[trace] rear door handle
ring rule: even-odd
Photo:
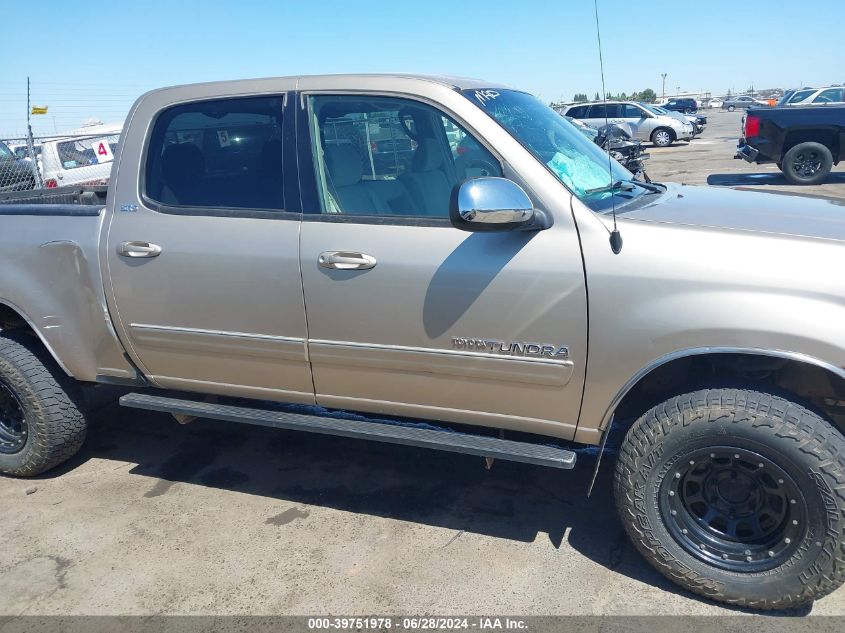
[[[320,254],[318,258],[318,265],[323,268],[342,270],[362,270],[371,269],[376,265],[377,261],[373,256],[358,252],[340,251],[328,251]]]
[[[128,241],[120,244],[117,249],[117,253],[121,256],[131,258],[149,258],[156,257],[162,252],[162,248],[158,245],[143,241]]]

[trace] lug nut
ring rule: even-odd
[[[741,458],[740,457],[740,455],[738,454],[734,454],[734,458],[737,459]]]
[[[691,466],[695,464],[695,461],[694,460],[690,460],[689,463]]]
[[[798,525],[798,521],[796,520],[792,520],[792,524],[794,525]]]
[[[817,540],[815,544],[817,547],[821,547],[822,546],[822,542],[818,541]]]
[[[670,495],[668,496],[674,496],[675,494],[675,492],[670,490],[668,494]]]
[[[784,480],[782,479],[778,479],[778,484],[783,484],[784,482]]]
[[[686,529],[682,529],[682,534],[686,535],[688,532],[688,530]]]
[[[681,478],[681,473],[677,472],[675,474],[675,478],[677,479]]]
[[[704,550],[706,549],[706,546],[704,544],[700,544],[699,547],[699,549]]]
[[[770,551],[772,550],[768,551],[768,556],[770,557],[774,557],[775,554],[774,551]]]
[[[764,468],[764,464],[763,463],[759,463],[758,466],[758,468]]]
[[[747,562],[752,562],[753,560],[752,556],[747,556],[746,559]]]
[[[671,510],[670,513],[672,516],[676,516],[677,515],[677,511],[675,510]]]
[[[784,541],[786,544],[790,544],[791,543],[791,539],[787,537],[787,538],[784,539]]]
[[[790,504],[794,504],[793,505],[797,503],[798,502],[794,499],[790,499]]]
[[[715,453],[711,453],[710,456],[711,459],[713,459],[717,456],[716,455]]]
[[[729,558],[728,554],[724,553],[721,556],[722,559],[727,560]]]

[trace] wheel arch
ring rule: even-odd
[[[734,347],[703,347],[680,350],[661,357],[644,366],[626,382],[611,401],[603,417],[600,427],[605,433],[612,417],[649,381],[662,382],[660,373],[669,373],[685,364],[689,366],[683,378],[671,380],[662,393],[668,393],[677,388],[689,387],[701,382],[701,375],[691,371],[694,361],[700,365],[709,361],[715,361],[715,366],[734,369],[735,373],[726,375],[739,376],[741,371],[750,372],[757,370],[763,372],[781,371],[780,379],[774,385],[807,400],[814,400],[819,396],[841,394],[845,399],[845,368],[833,364],[806,354],[784,350]],[[829,386],[811,393],[799,386],[797,377],[808,372],[826,376],[830,382]],[[651,391],[658,397],[662,395],[659,386]],[[845,425],[838,423],[837,427],[845,434]],[[746,362],[750,359],[763,362]],[[766,359],[776,362],[767,364]]]
[[[42,345],[65,374],[72,377],[72,374],[48,341],[35,325],[34,321],[29,316],[25,311],[7,299],[0,298],[0,330],[22,330],[27,331],[36,336]]]
[[[610,433],[628,428],[637,417],[659,402],[687,390],[706,385],[706,376],[697,373],[693,370],[714,361],[713,367],[733,367],[734,373],[719,374],[726,378],[749,379],[739,371],[746,370],[780,371],[780,379],[769,383],[776,389],[796,397],[824,415],[845,436],[845,368],[803,353],[760,348],[724,347],[702,347],[679,350],[656,359],[641,368],[621,387],[608,406],[601,421],[601,437],[599,453],[587,492],[588,496],[592,491]],[[617,411],[626,423],[622,426],[613,424]],[[658,387],[650,392],[642,388],[652,380]],[[672,377],[660,390],[661,375]],[[816,386],[811,379],[826,378]],[[759,380],[764,387],[767,383]]]
[[[797,145],[806,142],[815,142],[825,146],[832,154],[834,161],[838,161],[840,153],[840,143],[839,136],[832,130],[806,129],[808,130],[796,130],[789,132],[784,140],[782,153],[784,154]]]

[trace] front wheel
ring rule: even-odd
[[[730,106],[728,106],[727,109],[730,112],[734,112],[736,109],[736,107],[732,105]]]
[[[672,144],[675,139],[675,135],[671,130],[663,128],[659,128],[653,132],[651,139],[653,144],[658,147],[666,147]]]
[[[658,571],[686,589],[718,601],[760,609],[790,608],[819,598],[838,588],[845,580],[845,439],[830,423],[795,402],[753,389],[705,389],[675,397],[649,410],[630,429],[621,448],[615,472],[615,497],[621,519],[635,546]]]

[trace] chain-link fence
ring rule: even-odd
[[[108,180],[123,121],[133,101],[149,87],[127,80],[122,83],[118,81],[44,78],[34,77],[31,83],[26,76],[4,82],[0,97],[0,192],[10,192],[106,184]]]
[[[0,192],[22,191],[34,189],[107,184],[120,134],[120,126],[96,124],[84,130],[76,130],[74,134],[48,137],[26,137],[0,139]]]

